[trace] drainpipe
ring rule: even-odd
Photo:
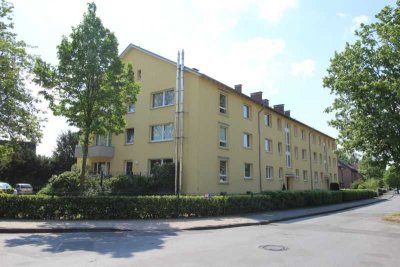
[[[175,105],[176,109],[175,114],[175,121],[174,125],[175,131],[175,159],[174,157],[175,165],[175,194],[179,193],[178,192],[178,137],[179,131],[178,127],[179,123],[179,95],[180,80],[179,78],[180,74],[179,70],[180,64],[180,53],[178,50],[177,63],[176,79],[175,98]]]
[[[311,186],[311,190],[315,190],[314,189],[313,182],[314,184],[313,178],[312,167],[311,148],[311,135],[312,131],[310,131],[309,134],[309,152],[310,168],[310,178]]]
[[[259,176],[259,180],[260,194],[262,191],[262,179],[261,162],[261,127],[260,118],[260,114],[264,109],[264,107],[262,107],[258,112],[258,133],[259,141],[258,152]]]
[[[179,158],[180,156],[179,165],[179,194],[181,194],[182,186],[183,165],[182,160],[183,162],[183,146],[184,124],[183,126],[184,120],[184,50],[182,49],[181,57],[180,76],[180,101],[179,120],[180,126],[179,124],[180,132],[180,139]]]

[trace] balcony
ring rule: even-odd
[[[110,146],[89,146],[88,151],[88,158],[113,158],[114,156],[114,147]],[[82,148],[81,146],[76,146],[75,149],[75,157],[77,158],[81,158],[83,157]]]

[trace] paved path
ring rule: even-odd
[[[193,230],[227,228],[232,227],[256,225],[267,224],[273,222],[327,213],[343,210],[365,205],[373,204],[387,199],[387,196],[382,198],[378,198],[352,202],[317,207],[259,213],[234,216],[202,218],[189,218],[150,220],[86,220],[78,221],[52,220],[48,221],[16,220],[0,220],[0,233],[43,232],[58,232],[99,231],[113,231],[117,230],[134,231],[145,231],[186,230]]]

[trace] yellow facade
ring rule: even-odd
[[[193,69],[185,68],[184,75],[184,124],[182,193],[188,194],[221,193],[219,192],[235,193],[258,192],[268,190],[279,190],[284,187],[290,190],[317,189],[328,189],[331,182],[337,182],[337,161],[334,152],[336,145],[334,139],[266,105],[259,99],[249,97]],[[137,80],[143,85],[135,106],[135,111],[126,114],[127,129],[133,129],[133,142],[127,145],[127,134],[113,135],[108,145],[114,148],[113,155],[105,157],[101,153],[88,158],[88,167],[93,170],[101,165],[111,174],[124,174],[128,166],[134,173],[149,174],[151,162],[158,159],[173,160],[175,155],[175,139],[169,137],[161,141],[152,141],[152,126],[157,126],[167,137],[175,118],[175,104],[158,107],[153,107],[154,95],[160,92],[167,104],[167,91],[175,90],[176,76],[176,63],[134,45],[130,45],[121,55],[124,62],[132,63]],[[244,104],[249,108],[249,118],[244,118]],[[220,142],[220,131],[225,132],[226,139]],[[266,139],[270,141],[270,151],[266,151]],[[221,94],[226,106],[221,108],[220,103]],[[269,115],[270,125],[266,125],[265,115]],[[291,164],[287,164],[287,156],[290,156]],[[249,147],[244,147],[249,140]]]

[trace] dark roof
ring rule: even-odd
[[[338,166],[341,167],[348,168],[352,170],[353,171],[358,172],[358,170],[353,166],[349,164],[343,160],[339,159],[338,162]]]
[[[334,140],[336,139],[304,123],[282,113],[278,112],[271,107],[259,102],[255,100],[243,93],[237,91],[233,88],[211,77],[200,72],[196,69],[187,67],[185,65],[184,70],[189,72],[200,77],[205,78],[214,82],[228,90],[241,96],[261,106],[266,109],[282,116],[288,119],[298,123],[304,126],[309,128],[314,131]],[[176,65],[177,63],[171,60],[150,51],[140,47],[131,43],[124,50],[119,57],[123,57],[127,53],[130,48],[133,48],[155,57],[161,60],[171,64]]]

